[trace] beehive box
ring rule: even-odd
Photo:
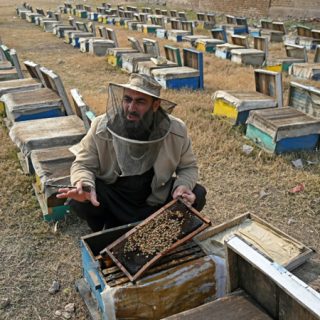
[[[81,49],[80,48],[80,39],[83,38],[90,38],[94,36],[93,33],[89,32],[76,32],[71,33],[71,44],[73,47]]]
[[[136,21],[129,20],[125,22],[127,23],[126,24],[125,26],[130,30],[136,31],[137,29],[137,24],[140,22]]]
[[[262,66],[265,60],[265,54],[263,51],[255,49],[233,49],[231,53],[231,61],[235,62],[235,63],[248,65],[257,66]]]
[[[98,12],[88,12],[88,20],[94,21],[98,21]]]
[[[42,85],[41,83],[32,78],[25,78],[27,79],[22,79],[6,81],[0,82],[0,97],[8,93],[13,93],[21,91],[28,91],[33,90],[40,89]],[[5,109],[5,105],[0,99],[0,114],[4,114]]]
[[[109,48],[111,49],[107,49],[106,57],[108,64],[109,64],[115,67],[122,67],[122,56],[125,54],[137,53],[140,51],[130,48]]]
[[[216,50],[216,46],[220,44],[223,44],[224,42],[223,40],[213,39],[198,39],[197,41],[196,39],[195,45],[196,49],[203,52],[207,52],[214,53]]]
[[[161,57],[153,58],[149,59],[152,61],[146,61],[138,62],[138,72],[142,74],[146,74],[147,75],[152,76],[152,70],[164,68],[176,67],[181,66],[181,59],[180,52],[179,48],[177,48],[167,45],[164,46],[165,52],[165,57]],[[159,61],[160,59],[160,63],[156,63]]]
[[[156,32],[156,37],[162,39],[166,39],[167,37],[167,30],[165,29],[157,29]]]
[[[62,38],[66,37],[64,35],[65,31],[69,30],[67,31],[75,30],[75,27],[74,27],[70,25],[58,25],[53,28],[53,32],[58,38]]]
[[[285,47],[286,53],[286,57],[267,61],[267,64],[266,69],[278,72],[282,72],[283,71],[288,72],[289,69],[292,64],[297,63],[302,63],[308,61],[306,49],[304,46],[298,45],[290,45],[286,44]]]
[[[81,246],[83,277],[76,284],[80,294],[85,301],[92,319],[103,319],[108,320],[133,318],[134,319],[159,319],[218,298],[224,293],[225,282],[224,273],[225,266],[220,258],[205,256],[201,249],[192,241],[177,248],[169,254],[160,259],[156,265],[147,271],[147,275],[132,283],[118,267],[112,264],[112,260],[107,256],[100,255],[101,250],[133,228],[135,225],[127,225],[92,234],[81,238]]]
[[[228,43],[227,41],[228,41],[226,32],[224,28],[216,28],[211,30],[211,33],[213,38],[223,40],[224,42],[223,44],[219,44],[216,46],[215,55],[220,58],[227,59],[231,59],[231,50],[236,49],[242,49],[247,47],[247,37],[243,36],[236,35],[232,35],[231,38],[232,43]],[[238,41],[241,40],[240,42]]]
[[[249,27],[249,35],[253,37],[260,37],[261,35],[261,29],[259,28]]]
[[[42,67],[39,70],[39,66],[31,62],[24,62],[30,74],[36,79],[46,85],[46,88],[41,88],[31,91],[24,92],[24,91],[11,93],[3,95],[1,99],[5,106],[7,117],[10,122],[30,120],[34,119],[55,117],[73,113],[62,82],[60,77],[52,71]]]
[[[26,15],[26,20],[31,23],[35,23],[35,18],[38,17],[42,17],[43,15],[37,13],[31,12],[27,12]]]
[[[203,35],[186,35],[182,37],[182,41],[187,42],[189,42],[192,47],[195,47],[196,45],[196,41],[199,40],[210,39],[209,36]]]
[[[268,53],[268,39],[265,37],[254,37],[253,39],[254,45],[252,49],[251,48],[243,49],[238,49],[232,50],[231,55],[231,61],[241,64],[243,64],[255,66],[262,66],[266,59],[267,59]]]
[[[210,220],[203,216],[193,208],[184,204],[181,200],[173,200],[150,216],[137,226],[108,246],[102,252],[106,252],[124,273],[128,276],[131,281],[138,279],[152,265],[167,253],[191,239],[198,233],[207,228],[210,224]]]
[[[306,79],[308,79],[318,81],[320,80],[320,46],[317,46],[316,49],[313,63],[295,63],[290,66],[288,72],[289,74],[299,78]]]
[[[49,222],[58,220],[64,217],[68,213],[70,209],[68,205],[64,205],[66,199],[60,199],[56,198],[57,192],[60,186],[66,186],[70,185],[70,170],[72,162],[75,158],[74,154],[69,151],[70,146],[55,147],[47,149],[35,150],[31,151],[31,160],[35,175],[35,182],[33,186],[38,201],[42,211],[44,220]]]
[[[320,63],[293,63],[289,68],[288,74],[293,75],[293,76],[298,78],[311,80],[320,81]]]
[[[176,320],[219,319],[230,320],[237,319],[241,320],[254,319],[264,320],[279,319],[285,319],[289,320],[304,319],[313,320],[320,319],[320,294],[311,288],[278,264],[267,258],[256,247],[249,244],[242,237],[236,236],[232,236],[226,243],[225,247],[227,259],[228,271],[228,295],[198,307],[167,318],[165,320]]]
[[[88,52],[91,54],[98,56],[105,56],[109,48],[114,48],[115,46],[115,45],[114,41],[110,40],[100,39],[89,39],[88,42]]]
[[[195,90],[199,89],[203,89],[204,84],[203,81],[203,53],[193,49],[188,49],[184,48],[183,51],[184,61],[182,67],[165,68],[152,70],[152,74],[156,81],[164,88],[176,89],[180,89],[185,88]]]
[[[149,61],[152,56],[154,55],[142,53],[138,52],[139,53],[127,53],[122,55],[122,70],[127,72],[130,73],[134,73],[138,72],[138,62],[145,61]]]
[[[138,73],[143,74],[150,76],[152,76],[152,70],[164,68],[177,67],[178,65],[177,63],[169,61],[159,64],[156,63],[151,60],[152,61],[144,61],[138,62],[137,68],[138,72]]]
[[[167,33],[168,40],[176,42],[181,42],[183,37],[191,34],[189,31],[183,30],[168,30]]]
[[[62,26],[62,22],[60,22],[53,18],[43,19],[41,21],[41,26],[42,26],[44,31],[47,32],[48,32],[52,33],[54,26],[61,24]]]
[[[146,34],[156,34],[156,30],[162,28],[162,26],[156,25],[147,24],[143,24],[142,27],[142,32]]]
[[[76,284],[88,307],[93,319],[139,318],[148,319],[159,319],[200,305],[206,302],[225,296],[227,292],[226,273],[227,268],[224,241],[236,233],[247,236],[246,240],[250,246],[255,246],[257,240],[264,248],[264,255],[273,261],[279,261],[287,268],[291,270],[297,267],[310,257],[312,250],[252,214],[246,214],[220,225],[210,227],[195,237],[196,248],[192,241],[178,247],[171,253],[159,260],[158,264],[148,270],[146,276],[134,283],[130,282],[117,266],[112,265],[112,260],[108,257],[100,254],[104,247],[118,239],[135,226],[129,225],[107,230],[82,237],[81,244],[83,271],[84,278]],[[170,265],[170,260],[174,263],[180,261],[179,265]],[[229,261],[228,266],[231,268],[236,265]],[[225,313],[217,319],[224,319]],[[207,256],[202,256],[201,251],[207,254]],[[192,252],[190,256],[185,250]],[[224,307],[223,312],[227,311]]]
[[[314,87],[306,86],[296,82],[291,82],[290,85],[288,107],[279,109],[253,111],[248,118],[246,136],[267,151],[279,154],[287,152],[292,152],[300,150],[312,150],[316,148],[318,144],[320,131],[320,120],[319,104],[320,90]]]
[[[232,124],[237,125],[245,124],[251,110],[263,109],[279,107],[283,106],[282,97],[282,85],[281,74],[275,72],[257,69],[254,72],[256,88],[256,91],[242,91],[230,90],[226,91],[220,90],[215,92],[212,97],[213,103],[213,115],[217,116],[221,116],[229,119]]]
[[[56,117],[65,115],[63,104],[61,98],[53,91],[47,88],[40,88],[36,90],[36,95],[34,91],[19,92],[4,94],[1,98],[2,103],[5,105],[6,115],[10,122],[30,120],[34,119]]]
[[[220,44],[216,46],[215,55],[216,57],[224,59],[231,59],[231,54],[232,50],[237,49],[243,49],[243,46],[231,44],[229,43],[223,43],[225,44]]]
[[[64,146],[78,143],[86,133],[82,120],[78,116],[73,115],[69,116],[54,118],[38,119],[25,121],[15,122],[9,133],[10,137],[20,150],[21,151],[21,155],[20,159],[22,166],[27,173],[33,173],[33,168],[30,156],[31,151],[48,148],[48,146],[53,147]]]
[[[224,24],[223,26],[227,33],[231,35],[235,35],[246,34],[248,33],[248,26],[246,25],[242,25],[228,24]]]

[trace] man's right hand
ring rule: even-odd
[[[78,181],[76,185],[76,188],[62,188],[58,189],[58,193],[56,197],[62,199],[66,198],[73,199],[80,202],[89,201],[91,202],[93,206],[99,206],[100,204],[97,200],[96,190],[92,187],[90,192],[85,192],[83,189],[82,181]]]

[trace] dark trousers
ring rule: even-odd
[[[96,189],[98,201],[100,202],[100,206],[96,207],[91,204],[91,202],[79,202],[75,200],[70,201],[71,210],[77,214],[81,218],[87,221],[88,225],[92,230],[94,232],[102,230],[104,228],[111,228],[119,226],[128,223],[119,220],[117,216],[113,215],[108,212],[108,204],[103,202],[99,196],[103,191],[103,187],[108,187],[100,182],[96,184]],[[195,202],[193,206],[196,210],[201,211],[205,205],[206,201],[206,190],[201,184],[197,184],[193,190],[194,195],[195,194],[196,198]],[[149,206],[149,216],[156,211],[164,205],[172,200],[171,193],[166,201],[162,205],[158,206]],[[132,222],[136,222],[142,219],[138,219],[135,221],[129,221]]]

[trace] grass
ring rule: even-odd
[[[212,116],[212,94],[217,90],[254,90],[253,68],[234,64],[229,61],[221,60],[209,54],[204,54],[205,75],[205,90],[191,92],[187,90],[176,91],[168,90],[162,92],[165,98],[179,103],[173,114],[185,121],[191,137],[200,172],[200,182],[208,189],[207,204],[203,213],[210,217],[214,225],[248,211],[256,214],[297,239],[319,251],[320,207],[320,160],[318,152],[304,152],[280,156],[271,155],[254,146],[253,152],[247,155],[242,152],[242,145],[251,143],[243,137],[243,128],[232,127],[226,120]],[[67,303],[76,302],[75,319],[88,319],[86,308],[74,288],[74,283],[81,275],[79,238],[89,233],[88,226],[71,214],[58,224],[56,233],[53,225],[44,222],[31,185],[34,178],[23,175],[16,157],[16,149],[9,139],[3,126],[0,131],[1,146],[0,161],[1,184],[0,189],[0,299],[10,298],[11,304],[0,312],[0,319],[53,319],[55,310],[62,310]],[[81,53],[51,34],[42,32],[38,27],[14,17],[14,3],[0,4],[0,30],[2,41],[17,50],[20,60],[33,60],[53,70],[61,76],[68,94],[72,88],[78,88],[88,105],[98,114],[105,112],[107,97],[108,82],[127,82],[128,75],[107,65],[105,59]],[[308,281],[315,289],[319,290],[319,255],[315,255],[310,264],[306,264],[297,274]],[[141,39],[146,35],[115,27],[120,47],[128,46],[127,36],[131,35]],[[50,1],[36,0],[31,3],[36,7],[52,8],[61,3],[57,0]],[[271,58],[285,55],[282,45],[275,44],[270,47]],[[50,295],[47,291],[53,280],[59,280],[62,289],[55,295]],[[301,157],[305,165],[302,171],[295,169],[290,161]],[[289,190],[303,181],[306,190],[296,194],[289,194]],[[290,77],[284,74],[283,80],[286,98]],[[171,42],[159,39],[160,47]],[[268,193],[266,197],[260,198],[261,191]],[[95,6],[101,1],[89,1]],[[189,44],[173,44],[182,47]],[[320,85],[311,81],[312,86]]]

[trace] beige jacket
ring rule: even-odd
[[[188,187],[192,190],[197,182],[198,176],[198,169],[195,157],[192,150],[191,141],[187,134],[187,130],[185,124],[180,120],[170,115],[171,125],[170,132],[165,139],[162,145],[158,156],[154,164],[154,176],[151,185],[152,192],[148,198],[147,203],[152,206],[162,204],[167,198],[170,192],[180,185],[184,185]],[[93,187],[95,186],[95,179],[98,178],[109,184],[114,183],[119,175],[120,170],[116,158],[112,143],[112,136],[106,128],[106,115],[101,115],[94,120],[89,131],[80,143],[76,158],[71,167],[71,182],[74,186],[78,180],[82,180],[84,184]],[[177,177],[172,188],[171,187],[172,177],[175,173]]]

